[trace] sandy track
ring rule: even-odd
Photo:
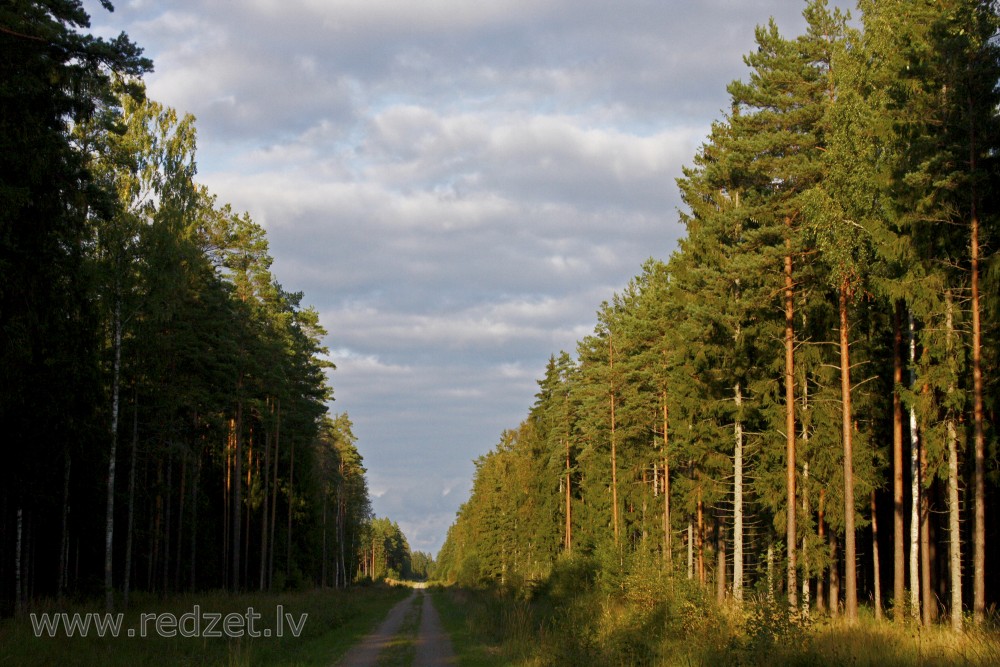
[[[436,667],[458,664],[449,637],[444,631],[430,595],[423,590],[415,590],[412,594],[392,608],[385,619],[376,629],[357,645],[350,649],[337,664],[340,667],[377,667],[380,653],[392,642],[412,605],[417,604],[421,605],[421,622],[415,644],[416,653],[412,665],[416,667]]]
[[[416,644],[416,654],[413,667],[434,667],[457,664],[457,660],[449,637],[444,630],[430,595],[422,590],[423,605],[420,628]]]

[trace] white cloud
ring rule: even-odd
[[[156,72],[147,79],[150,97],[198,117],[200,179],[219,196],[267,227],[278,280],[319,308],[335,364],[336,410],[350,413],[365,460],[376,511],[399,521],[414,548],[435,552],[471,483],[472,459],[494,446],[502,429],[515,426],[531,404],[548,356],[592,332],[597,306],[638,272],[644,258],[669,255],[681,231],[674,211],[680,204],[674,181],[726,104],[725,83],[746,73],[741,57],[753,47],[753,27],[773,15],[792,34],[801,26],[801,4],[780,1],[514,0],[481,2],[446,0],[177,0],[166,4],[131,0],[109,15],[93,0],[84,0],[99,33],[112,36],[124,29],[155,59]]]

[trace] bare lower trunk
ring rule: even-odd
[[[65,450],[64,469],[63,503],[62,512],[62,525],[60,543],[60,550],[57,595],[61,599],[68,583],[68,566],[69,544],[68,527],[70,510],[69,491],[70,493],[71,457],[70,451],[67,446]]]
[[[112,384],[111,440],[108,467],[105,538],[104,580],[105,598],[105,606],[108,611],[112,610],[114,606],[113,571],[114,495],[116,456],[118,433],[119,399],[119,388],[122,329],[120,296],[115,302],[113,341],[114,354]]]
[[[845,554],[845,610],[848,621],[852,623],[856,622],[858,612],[857,597],[856,556],[854,518],[855,510],[854,501],[852,420],[848,312],[848,288],[845,283],[840,289],[840,339],[841,389],[843,417],[842,421],[844,456]]]
[[[243,500],[242,496],[243,476],[243,453],[242,436],[243,422],[242,413],[243,409],[242,400],[237,403],[237,412],[234,437],[235,439],[232,518],[231,567],[231,586],[233,591],[238,591],[242,588],[240,560],[242,543],[241,534]]]
[[[565,445],[566,482],[565,493],[565,526],[564,547],[567,553],[572,552],[572,533],[571,510],[571,471],[570,448],[569,438],[565,438]]]
[[[123,588],[123,605],[127,608],[129,604],[129,600],[131,585],[132,554],[134,533],[135,487],[135,482],[137,463],[137,448],[138,444],[137,423],[137,414],[138,408],[136,395],[133,413],[133,429],[129,476],[128,499],[128,511],[126,531],[126,546]]]
[[[614,355],[611,332],[609,328],[610,392],[610,437],[612,484],[612,520],[615,545],[618,546],[620,538],[619,525],[618,493],[617,476],[616,426],[614,372]]]
[[[876,620],[882,620],[883,616],[883,612],[881,598],[881,582],[878,537],[876,496],[873,490],[870,495],[871,511],[872,547],[873,567],[874,601],[875,614]]]
[[[795,420],[794,365],[794,321],[792,260],[791,253],[790,218],[785,219],[790,232],[786,238],[785,275],[785,375],[786,453],[786,534],[787,556],[787,593],[790,612],[794,614],[797,609],[796,562],[797,541],[796,522],[796,443]]]
[[[831,564],[830,563],[828,601],[830,614],[835,617],[839,615],[840,611],[840,585],[839,562],[839,551],[837,538],[832,529],[829,533],[829,545]]]
[[[893,352],[894,360],[893,379],[894,383],[893,402],[893,505],[894,512],[893,533],[893,561],[894,565],[893,606],[894,620],[901,622],[905,617],[905,555],[904,520],[903,431],[902,403],[900,393],[903,379],[902,340],[902,302],[897,302],[895,307]]]
[[[974,523],[973,546],[973,604],[974,622],[978,625],[984,621],[985,615],[985,457],[982,366],[981,353],[981,312],[979,278],[980,250],[977,183],[976,178],[971,178],[970,216],[970,268],[971,290],[973,399],[974,467]],[[974,174],[977,169],[978,142],[975,123],[971,123],[969,137],[969,171]],[[970,113],[968,118],[975,118],[972,112],[974,105],[971,95],[968,101]]]
[[[270,445],[271,439],[270,431],[265,427],[265,449],[262,486],[262,502],[259,565],[259,573],[258,590],[265,591],[266,587],[268,531],[269,505],[270,461],[271,449]]]
[[[704,558],[704,522],[703,503],[700,489],[699,489],[697,505],[697,533],[696,537],[698,578],[699,583],[703,586],[706,582],[706,578]]]
[[[293,510],[294,504],[294,473],[295,451],[295,442],[293,438],[290,447],[289,480],[288,493],[287,539],[286,546],[286,582],[290,580],[291,572],[292,531]]]
[[[191,525],[190,565],[189,578],[189,590],[193,591],[196,590],[196,577],[198,518],[199,484],[201,465],[201,448],[196,451],[194,466],[194,477],[192,485],[192,497],[191,504],[192,508]]]
[[[957,430],[953,411],[950,405],[946,423],[948,456],[948,505],[949,527],[950,621],[953,630],[961,631],[963,627],[962,604],[961,551],[959,493],[959,470],[957,446]],[[951,370],[947,392],[949,396],[955,391],[954,380],[956,375],[954,341],[953,301],[951,291],[946,290],[946,321],[948,362]]]
[[[668,564],[672,564],[671,533],[670,524],[670,491],[668,434],[669,428],[667,395],[664,391],[663,400],[663,499],[663,547],[666,560]]]
[[[694,576],[694,562],[693,558],[694,548],[694,530],[692,521],[689,519],[687,530],[687,577],[690,581]]]
[[[721,603],[725,600],[726,592],[726,563],[725,540],[724,530],[717,522],[716,527],[717,538],[716,542],[717,554],[716,588],[717,600]]]
[[[23,581],[22,557],[23,545],[23,509],[19,503],[16,513],[15,546],[15,611],[17,615],[22,615],[24,608]]]
[[[919,559],[920,498],[921,494],[919,458],[920,442],[917,419],[915,408],[911,406],[909,410],[910,444],[911,503],[909,567],[910,587],[910,603],[911,615],[915,620],[920,620],[920,582]],[[915,324],[911,311],[908,316],[908,335],[911,389],[915,387],[916,378],[915,363],[916,357]]]
[[[820,546],[824,544],[826,540],[825,525],[825,488],[821,488],[820,491],[817,522],[817,529]],[[825,569],[818,573],[817,588],[817,610],[821,612],[826,609],[825,597],[826,593],[826,585],[829,569]]]
[[[268,571],[266,587],[269,591],[273,583],[274,563],[274,553],[276,518],[277,497],[278,485],[278,471],[280,444],[280,440],[281,408],[280,399],[276,398],[276,416],[274,448],[274,464],[272,478],[271,510],[270,525],[268,565]]]
[[[734,390],[737,415],[734,425],[735,446],[734,451],[734,526],[733,545],[734,553],[733,596],[738,602],[743,600],[744,567],[743,500],[743,431],[741,418],[742,396],[740,384],[736,383]]]

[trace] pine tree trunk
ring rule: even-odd
[[[870,495],[871,513],[872,544],[873,572],[874,596],[875,619],[881,621],[883,618],[883,612],[881,594],[881,583],[879,551],[877,517],[876,496],[873,490]]]
[[[818,612],[822,612],[827,608],[825,603],[829,568],[819,571],[817,579],[817,599],[816,604]],[[821,487],[820,491],[817,522],[817,528],[819,544],[822,545],[826,543],[825,522],[825,497],[826,489]]]
[[[704,556],[704,521],[703,504],[701,491],[699,488],[697,506],[697,531],[696,538],[697,560],[698,580],[700,585],[704,586],[706,582]]]
[[[897,301],[895,305],[893,355],[894,359],[893,380],[894,384],[893,397],[893,495],[894,523],[893,541],[894,569],[893,610],[894,620],[902,622],[905,617],[905,543],[903,453],[903,426],[902,403],[900,393],[903,379],[902,338],[902,301]]]
[[[694,550],[694,530],[692,521],[689,517],[687,532],[687,579],[692,580],[694,576],[694,562],[693,558]]]
[[[981,353],[980,291],[979,286],[979,221],[974,208],[971,220],[971,249],[972,329],[973,404],[974,456],[974,514],[973,557],[973,603],[974,621],[978,626],[983,623],[985,616],[985,459],[983,385]]]
[[[786,534],[787,556],[787,590],[790,613],[794,614],[797,610],[796,559],[797,543],[796,520],[796,444],[795,421],[794,366],[794,320],[792,259],[791,252],[791,219],[787,217],[785,221],[788,232],[786,239],[786,253],[784,261],[785,295],[785,381],[786,445]]]
[[[974,469],[974,521],[973,544],[973,611],[975,624],[981,625],[985,618],[985,456],[982,357],[981,311],[979,279],[980,250],[977,182],[974,176],[970,181],[970,270],[971,288],[973,403]],[[974,175],[978,169],[977,162],[978,141],[975,122],[971,120],[969,130],[969,172]],[[968,100],[969,118],[974,120],[974,101],[970,95]]]
[[[262,502],[259,565],[259,580],[258,591],[266,591],[266,586],[268,531],[269,505],[270,459],[270,431],[265,428],[265,442],[264,471],[262,485]]]
[[[951,611],[950,618],[952,629],[957,632],[963,630],[962,601],[960,512],[959,501],[959,470],[957,446],[957,431],[953,409],[949,407],[946,426],[947,431],[948,467],[949,556],[950,602]],[[947,392],[950,396],[955,390],[954,382],[956,361],[954,346],[954,322],[953,315],[954,305],[950,288],[946,293],[946,323],[948,362],[951,370]]]
[[[328,560],[327,537],[327,521],[328,499],[328,492],[324,490],[322,502],[321,536],[321,588],[326,588],[327,584],[327,564]]]
[[[612,520],[615,546],[619,547],[620,537],[618,501],[616,431],[614,368],[614,353],[611,333],[609,328],[609,340],[610,414],[610,439],[612,483]]]
[[[280,444],[280,440],[281,408],[280,399],[276,398],[276,417],[274,451],[274,466],[272,478],[272,486],[271,509],[268,566],[267,587],[269,591],[273,583],[274,563],[274,554],[276,519],[277,496],[278,486],[278,471]]]
[[[670,514],[670,489],[669,466],[669,440],[668,436],[669,430],[667,394],[664,390],[663,397],[663,483],[662,487],[663,499],[663,549],[668,566],[672,565],[671,531]]]
[[[122,328],[120,295],[116,295],[113,319],[113,362],[112,381],[111,442],[108,466],[105,530],[104,582],[105,596],[105,607],[109,612],[114,609],[113,569],[114,496],[116,457],[118,434],[119,401]]]
[[[716,590],[717,599],[720,604],[725,601],[726,593],[726,562],[725,539],[724,531],[717,518],[716,523],[716,549],[717,553]]]
[[[293,438],[290,447],[290,456],[288,498],[287,533],[285,572],[287,583],[290,579],[291,575],[292,533],[292,524],[294,504],[294,474],[295,452],[295,442]]]
[[[165,527],[163,539],[162,582],[162,592],[167,593],[169,589],[169,570],[170,542],[172,519],[172,452],[168,451],[168,455],[166,465],[166,479],[165,492],[166,496],[165,503]]]
[[[135,483],[138,447],[137,418],[138,408],[136,391],[134,397],[132,444],[130,462],[128,496],[128,511],[126,531],[126,546],[123,589],[123,604],[126,609],[129,605],[129,597],[131,588],[132,564],[132,556],[134,532],[135,498]]]
[[[840,584],[839,561],[839,547],[837,537],[832,530],[828,532],[829,540],[830,562],[828,603],[830,615],[834,617],[839,616],[840,612]]]
[[[848,315],[848,305],[849,289],[845,281],[839,289],[841,385],[843,419],[842,423],[844,455],[845,552],[845,585],[846,589],[845,610],[849,622],[856,623],[858,614],[857,599],[856,555],[854,518],[855,510],[854,501],[852,420]]]
[[[232,519],[231,566],[231,589],[236,593],[242,588],[240,560],[242,541],[241,537],[242,511],[243,500],[242,495],[242,481],[243,473],[242,466],[243,446],[242,448],[243,408],[242,399],[238,399],[234,438],[235,445],[234,458],[233,493]],[[238,387],[238,391],[242,391],[242,379]]]
[[[196,454],[194,466],[194,477],[192,487],[191,545],[190,556],[189,590],[193,591],[196,590],[197,539],[198,531],[198,515],[199,485],[201,465],[201,447]]]
[[[572,552],[572,532],[571,509],[571,472],[570,449],[569,439],[565,438],[565,445],[566,482],[565,495],[565,524],[564,547],[567,553]]]
[[[18,617],[23,613],[24,609],[23,582],[22,553],[23,549],[23,508],[19,502],[16,513],[15,546],[15,612]]]
[[[734,389],[735,402],[737,413],[737,417],[734,424],[735,445],[734,450],[734,517],[733,554],[734,562],[733,585],[733,597],[738,602],[743,600],[744,569],[743,500],[743,433],[741,417],[742,407],[742,400],[741,385],[737,383]]]
[[[60,600],[63,596],[68,582],[68,546],[69,539],[68,535],[70,507],[69,495],[70,491],[71,467],[71,453],[68,445],[64,451],[64,480],[62,514],[62,524],[60,542],[60,549],[57,596]]]
[[[909,567],[910,587],[910,603],[911,615],[915,620],[920,621],[920,572],[919,568],[920,508],[921,491],[919,462],[920,442],[916,412],[912,405],[909,410],[910,442],[911,504]],[[912,311],[908,315],[908,335],[911,389],[915,387],[916,379],[916,353],[915,326]]]
[[[175,591],[180,590],[180,576],[183,551],[183,543],[184,513],[186,494],[187,460],[186,451],[182,451],[180,460],[181,474],[178,497],[177,533],[177,543],[174,566],[174,579],[173,588]]]

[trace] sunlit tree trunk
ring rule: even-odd
[[[784,261],[785,339],[785,378],[786,450],[786,494],[787,595],[790,612],[794,614],[797,609],[796,560],[797,544],[796,521],[796,443],[795,420],[794,367],[794,330],[793,281],[791,247],[791,219],[786,217],[785,223],[788,230],[786,236],[786,253]]]
[[[743,431],[741,418],[742,400],[741,383],[737,383],[734,388],[734,393],[737,415],[734,425],[735,446],[734,451],[734,524],[733,547],[734,555],[733,596],[738,602],[743,600],[744,567],[743,518]]]
[[[844,461],[845,549],[845,609],[848,620],[853,623],[857,620],[857,587],[855,533],[854,522],[855,507],[854,500],[852,420],[849,341],[848,312],[849,289],[845,281],[839,290],[841,384]]]
[[[909,410],[910,442],[911,508],[909,566],[910,588],[910,604],[911,616],[919,622],[920,616],[920,574],[919,565],[920,513],[920,501],[921,493],[919,460],[920,440],[915,407],[911,406]],[[916,376],[915,366],[916,358],[915,325],[912,311],[908,315],[908,335],[911,388],[915,388]]]
[[[668,436],[669,428],[667,395],[664,391],[663,398],[663,483],[662,487],[663,497],[663,550],[668,565],[672,564],[671,530],[670,513],[670,487],[669,464],[669,440]]]
[[[610,437],[612,484],[612,520],[615,545],[618,546],[620,541],[617,472],[616,416],[615,412],[616,408],[614,374],[614,352],[611,332],[609,328],[608,334],[609,342],[610,411]]]
[[[959,501],[959,470],[957,446],[957,431],[953,412],[950,406],[946,424],[946,433],[948,453],[948,498],[949,534],[950,622],[953,630],[961,631],[963,627],[962,602],[960,512]],[[956,361],[954,343],[953,297],[950,288],[946,293],[946,325],[948,360],[951,371],[947,391],[950,396],[955,390],[954,382]]]
[[[981,358],[981,339],[979,271],[979,221],[976,206],[976,195],[973,189],[970,227],[972,343],[973,400],[974,464],[974,524],[973,547],[973,603],[974,621],[981,625],[985,617],[985,454],[982,363]],[[974,137],[970,149],[971,170],[976,170]]]
[[[572,531],[571,508],[571,472],[570,449],[569,439],[565,438],[565,445],[566,482],[565,489],[565,524],[564,547],[567,552],[572,552]]]
[[[893,552],[894,573],[893,604],[894,619],[901,622],[905,617],[905,549],[903,451],[903,426],[902,403],[900,394],[903,378],[902,341],[902,301],[895,304],[893,354],[894,358],[893,379],[893,507],[894,511]]]

